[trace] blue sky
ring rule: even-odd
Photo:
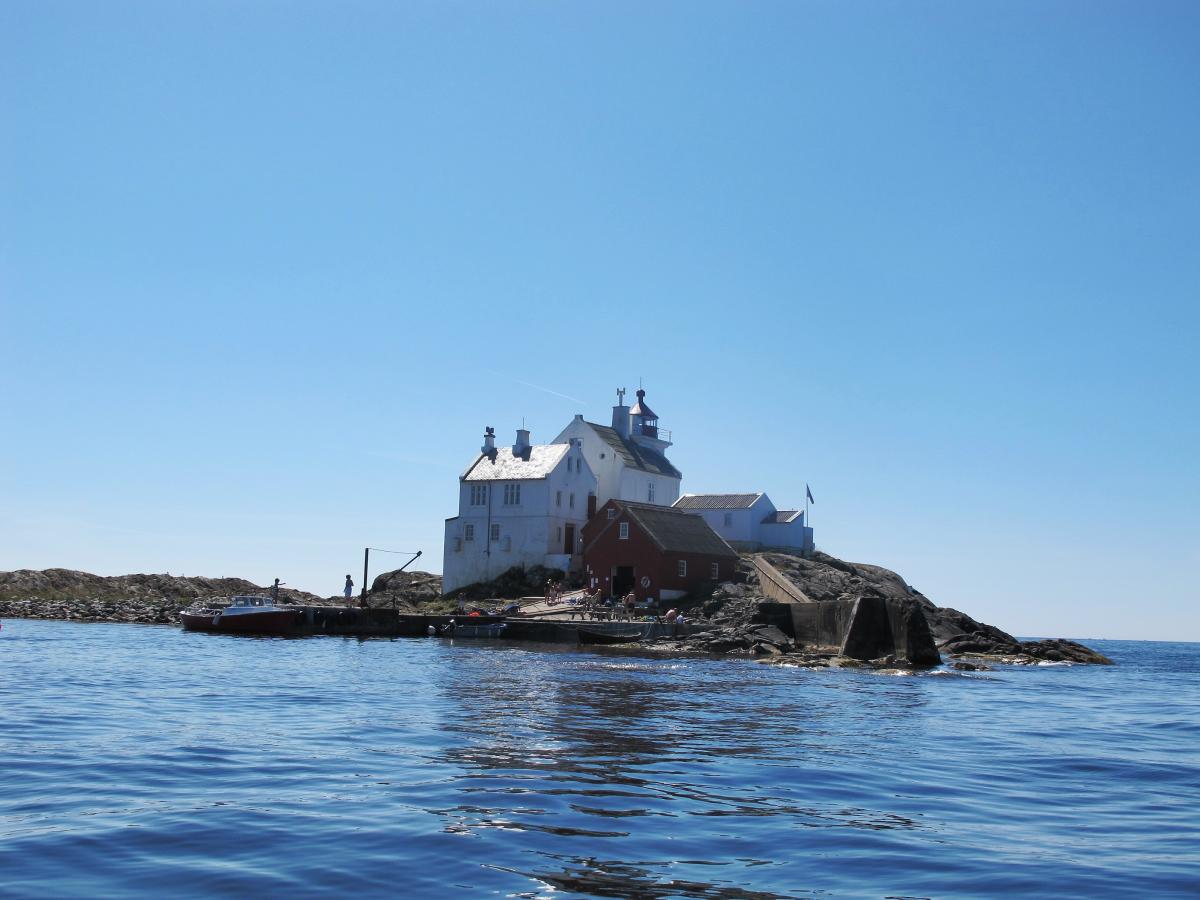
[[[810,482],[818,546],[840,557],[894,567],[933,599],[1020,634],[1200,640],[1197,503],[1200,168],[1200,9],[1191,3],[576,3],[8,2],[0,19],[0,569],[60,566],[108,574],[142,571],[241,576],[335,594],[347,571],[360,578],[362,546],[424,550],[423,568],[440,569],[443,518],[455,514],[455,482],[490,423],[506,441],[524,416],[537,440],[550,440],[576,412],[606,422],[616,387],[644,381],[690,492],[766,490],[780,507],[800,503]]]

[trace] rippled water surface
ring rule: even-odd
[[[1056,896],[1196,896],[1200,879],[1200,645],[1096,641],[1118,667],[1053,666],[911,676],[773,668],[741,660],[671,659],[458,640],[267,639],[185,633],[173,628],[9,620],[0,632],[0,894],[7,896],[195,896],[216,894],[441,896],[463,892],[538,897],[562,894],[658,897],[1051,895]]]

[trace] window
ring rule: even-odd
[[[472,484],[470,490],[470,505],[475,506],[484,506],[487,502],[487,485],[481,484]]]
[[[686,560],[678,560],[678,573],[679,577],[685,577],[687,574],[687,564]]]
[[[575,494],[571,493],[569,496],[569,506],[572,510],[575,506]]]
[[[499,541],[500,537],[500,526],[497,522],[491,525],[491,542]]]
[[[725,527],[731,527],[733,522],[733,517],[732,513],[726,512],[724,516],[723,522]]]
[[[616,517],[617,511],[615,508],[610,507],[607,511],[607,518],[611,520]]]
[[[715,562],[711,564],[711,578],[715,580],[719,578],[719,563]]]
[[[629,536],[629,526],[628,522],[621,522],[619,525],[619,534],[618,536],[620,540],[628,540]]]
[[[504,505],[520,505],[520,493],[521,485],[518,483],[506,483],[504,486]]]
[[[648,487],[647,496],[648,502],[653,503],[655,500],[655,490],[656,486],[654,482],[649,482]]]
[[[562,493],[561,491],[556,491],[556,506],[561,507]]]
[[[464,530],[464,536],[465,540],[469,542],[474,540],[474,524],[466,524]]]
[[[562,540],[562,527],[558,526],[556,530],[556,543],[561,544]]]

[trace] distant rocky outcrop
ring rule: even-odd
[[[59,619],[157,624],[178,623],[180,611],[196,601],[221,601],[237,594],[265,594],[270,590],[240,578],[183,577],[166,574],[141,574],[107,577],[66,569],[0,571],[0,617]],[[324,602],[315,595],[285,587],[280,590],[281,602],[310,604]]]
[[[373,580],[367,599],[368,605],[372,607],[404,607],[416,610],[441,599],[442,579],[440,575],[419,571],[392,570],[379,575]]]
[[[762,583],[751,557],[743,558],[736,581],[718,585],[690,614],[709,620],[716,628],[696,634],[682,642],[689,649],[723,652],[743,652],[774,657],[801,656],[811,662],[828,662],[840,655],[881,665],[936,665],[938,652],[962,660],[961,667],[985,667],[987,659],[1018,663],[1033,663],[1041,661],[1111,664],[1108,658],[1076,642],[1063,639],[1022,642],[997,627],[981,623],[956,609],[939,607],[894,572],[878,566],[847,562],[817,551],[806,558],[784,553],[763,553],[764,560],[812,603],[789,606],[767,596],[781,593]],[[812,638],[816,634],[838,634],[837,647]],[[883,647],[887,652],[876,657],[873,650]],[[962,661],[976,656],[975,664]]]

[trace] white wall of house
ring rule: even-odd
[[[776,509],[764,493],[758,497],[750,507],[741,509],[710,509],[684,510],[692,514],[700,515],[713,529],[719,535],[737,549],[755,549],[760,541],[760,529],[762,520]]]
[[[576,562],[581,552],[581,531],[587,517],[588,495],[596,490],[596,477],[589,467],[581,448],[576,446],[570,449],[547,476],[539,479],[460,481],[459,515],[446,520],[443,571],[443,592],[447,593],[465,585],[494,578],[515,565],[531,566],[540,565],[566,569]],[[520,487],[519,502],[506,502],[506,485]],[[574,526],[574,546],[569,556],[566,552],[567,526]],[[515,499],[510,486],[508,500]],[[483,488],[473,495],[472,487]]]
[[[790,523],[764,523],[764,519],[776,512],[776,508],[766,495],[762,493],[750,507],[741,509],[687,509],[688,513],[701,516],[719,535],[738,550],[756,550],[764,548],[806,551],[814,549],[813,530],[805,526],[803,511]]]
[[[651,502],[662,505],[670,505],[678,498],[680,491],[680,479],[655,473],[650,473],[626,465],[623,458],[578,414],[555,439],[556,443],[566,442],[573,438],[579,439],[588,465],[597,476],[597,509],[613,498],[643,502]],[[655,500],[648,500],[650,483],[654,484]]]
[[[572,439],[580,440],[583,453],[589,467],[594,472],[597,479],[597,508],[604,505],[609,499],[620,496],[621,474],[624,467],[622,460],[579,414],[568,425],[555,439],[556,443],[567,442]]]
[[[621,472],[619,493],[615,496],[619,499],[669,506],[677,500],[679,495],[680,480],[678,479],[625,466]],[[608,500],[601,500],[598,505],[602,505]]]

